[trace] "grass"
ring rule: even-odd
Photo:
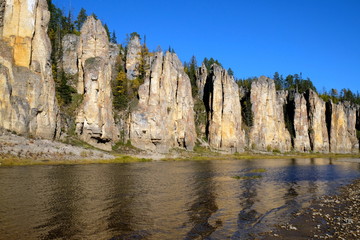
[[[195,147],[194,151],[192,152],[179,149],[174,149],[169,152],[171,153],[166,154],[162,161],[195,161],[218,160],[240,160],[263,159],[272,159],[311,158],[330,158],[334,159],[341,158],[360,158],[360,154],[340,154],[326,153],[328,154],[320,153],[303,153],[291,152],[278,154],[270,153],[261,153],[247,152],[231,154],[226,154],[219,152],[212,152],[210,149],[202,147]],[[112,159],[85,159],[92,156],[89,156],[84,152],[78,160],[62,160],[65,156],[60,155],[54,159],[47,159],[38,155],[28,158],[19,157],[7,154],[0,154],[0,166],[11,166],[34,165],[48,165],[71,164],[94,164],[101,163],[99,164],[112,163],[122,163],[145,162],[152,161],[151,156],[148,158],[139,158],[135,156],[138,153],[122,151],[120,149],[125,148],[129,148],[126,143],[123,147],[118,145],[116,150],[110,153],[116,158]],[[89,149],[95,149],[95,148],[77,139],[71,139],[71,145],[80,146]],[[266,169],[252,169],[248,173],[261,173],[266,172]]]
[[[251,176],[233,176],[232,178],[239,180],[251,180],[263,178],[262,177],[261,175],[253,175]]]
[[[124,163],[145,162],[149,162],[153,160],[151,159],[143,158],[139,158],[131,156],[123,155],[116,155],[114,159],[87,159],[67,160],[63,160],[51,159],[53,160],[45,159],[32,159],[22,158],[10,156],[6,156],[2,155],[0,158],[0,166],[15,166],[38,165],[69,165],[82,164],[80,165],[89,164],[97,164],[120,163]]]
[[[262,168],[258,168],[260,169],[253,169],[247,172],[250,173],[263,173],[267,172],[267,170]]]

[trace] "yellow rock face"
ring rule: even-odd
[[[37,0],[7,0],[5,8],[6,9],[4,18],[3,39],[8,42],[11,47],[13,47],[13,52],[14,60],[16,65],[25,67],[29,68],[30,64],[32,44],[32,39],[34,34],[35,28],[35,24]]]
[[[15,43],[13,47],[14,51],[13,56],[14,54],[14,60],[16,65],[25,67],[29,67],[30,63],[31,53],[31,39],[27,37],[25,38],[20,37],[16,37],[15,39]]]

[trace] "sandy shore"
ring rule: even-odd
[[[350,240],[360,239],[360,178],[352,183],[341,188],[339,194],[332,196],[325,196],[318,200],[315,200],[310,207],[306,208],[295,214],[292,219],[287,223],[277,226],[277,229],[270,233],[265,233],[262,239],[343,239]]]

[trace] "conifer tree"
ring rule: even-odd
[[[86,20],[87,18],[87,14],[85,9],[83,8],[82,7],[77,17],[77,20],[75,22],[76,30],[79,31],[80,31],[82,26]]]

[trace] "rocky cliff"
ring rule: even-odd
[[[200,99],[203,99],[204,95],[204,89],[206,81],[208,76],[208,72],[206,67],[204,63],[202,63],[202,66],[196,70],[196,76],[197,80],[196,83],[198,90],[198,95]]]
[[[283,91],[277,92],[275,88],[275,84],[273,80],[262,76],[258,80],[253,82],[251,86],[251,98],[253,117],[253,125],[250,131],[249,140],[250,148],[260,150],[270,151],[272,150],[287,151],[291,150],[291,138],[289,132],[285,127],[283,107],[286,101],[287,93]]]
[[[309,133],[311,148],[314,152],[329,152],[329,135],[328,130],[329,124],[326,124],[330,121],[326,121],[326,116],[329,116],[329,112],[327,115],[325,102],[321,99],[319,97],[314,91],[308,90],[306,97],[308,108],[307,106],[309,117]]]
[[[5,0],[0,0],[0,36],[2,36],[2,32],[4,19],[5,5],[6,4]]]
[[[194,121],[193,101],[191,93],[191,88],[190,79],[184,71],[182,64],[176,54],[168,52],[164,57],[162,52],[157,52],[153,58],[149,75],[145,80],[144,84],[140,86],[139,93],[139,101],[137,109],[131,114],[130,133],[130,140],[133,145],[142,149],[161,152],[167,152],[170,148],[174,148],[178,147],[192,150],[195,144],[196,136]]]
[[[77,74],[79,70],[78,61],[78,53],[79,43],[80,37],[74,34],[66,34],[62,40],[62,60],[61,58],[62,65],[62,69],[66,74],[71,75],[75,75]]]
[[[50,42],[47,33],[47,28],[50,16],[46,0],[25,0],[19,1],[7,0],[5,4],[5,9],[3,15],[3,24],[0,48],[0,85],[3,86],[0,91],[0,96],[2,96],[0,103],[0,126],[6,129],[21,134],[51,139],[58,135],[59,127],[58,109],[55,96],[55,85],[53,80],[50,60],[51,48]]]
[[[309,134],[309,128],[307,102],[304,95],[303,94],[295,93],[294,100],[294,108],[295,106],[294,115],[294,127],[295,133],[293,147],[295,151],[302,152],[307,152],[311,151],[310,141]]]
[[[140,63],[141,46],[139,37],[136,35],[131,38],[127,48],[128,49],[126,57],[126,74],[128,79],[131,80],[135,79],[139,74],[138,67]]]
[[[76,131],[82,140],[101,149],[110,150],[113,143],[118,140],[118,130],[115,125],[112,106],[111,77],[112,69],[108,37],[102,23],[90,16],[82,27],[79,41],[78,52],[79,78],[77,88],[79,94],[83,94],[83,101],[78,110],[76,121]]]
[[[232,76],[229,76],[226,70],[215,64],[212,65],[210,73],[204,86],[204,102],[207,110],[208,118],[208,126],[207,133],[210,146],[216,149],[234,152],[243,152],[245,145],[245,134],[241,127],[242,122],[241,109],[239,94],[239,89]],[[200,80],[200,88],[202,84]]]
[[[331,122],[329,140],[330,138],[330,152],[337,153],[342,153],[357,152],[359,147],[358,142],[356,138],[356,131],[355,127],[356,123],[356,109],[352,108],[347,102],[347,107],[342,103],[335,104],[331,102],[328,105],[329,111],[331,111]]]

